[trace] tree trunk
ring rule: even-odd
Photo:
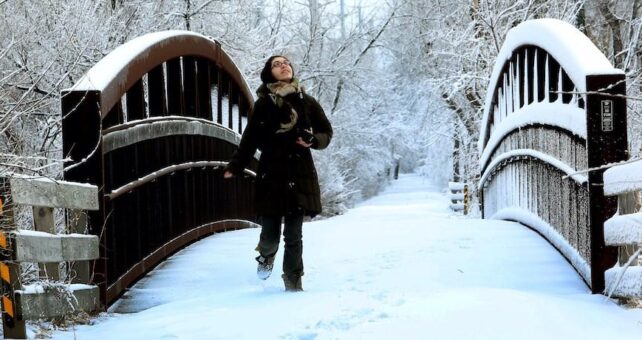
[[[616,68],[623,68],[624,55],[622,54],[624,43],[623,45],[621,30],[620,21],[611,11],[611,5],[612,1],[606,0],[600,1],[599,7],[600,13],[604,16],[605,20],[611,31],[611,45],[613,56],[613,63]]]

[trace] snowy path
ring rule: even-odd
[[[212,339],[616,339],[642,339],[642,309],[627,310],[598,295],[589,294],[588,289],[566,261],[544,240],[530,230],[516,223],[466,219],[452,215],[447,208],[447,197],[418,176],[403,176],[379,196],[365,202],[344,215],[304,225],[304,256],[306,267],[302,293],[283,293],[280,265],[266,282],[255,278],[254,248],[260,230],[254,229],[218,234],[198,242],[174,256],[137,285],[120,304],[118,311],[138,311],[134,313],[111,313],[101,318],[92,326],[79,326],[73,331],[55,332],[55,339]],[[277,265],[282,261],[282,251],[278,252]]]

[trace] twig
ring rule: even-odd
[[[642,160],[642,158],[634,158],[632,159],[626,160],[624,161],[606,164],[598,167],[584,169],[564,176],[561,178],[565,179],[571,176],[581,174],[587,173],[593,171],[611,168],[611,167],[621,165],[632,163]]]

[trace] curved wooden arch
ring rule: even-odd
[[[71,88],[64,91],[96,91],[101,93],[100,100],[100,107],[102,118],[106,115],[129,89],[146,74],[162,63],[181,56],[195,56],[206,58],[227,71],[235,83],[240,87],[247,106],[251,108],[253,95],[242,75],[230,57],[222,49],[220,43],[207,37],[190,31],[172,30],[152,33],[136,38],[118,47],[95,65]]]

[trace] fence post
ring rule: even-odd
[[[33,206],[32,211],[33,209],[34,230],[45,232],[52,234],[56,234],[55,229],[54,222],[53,207]],[[40,272],[40,277],[47,277],[48,279],[57,280],[59,279],[59,272],[58,263],[43,263],[39,264]]]
[[[463,191],[464,195],[464,201],[463,199],[464,209],[463,211],[465,216],[468,214],[469,206],[469,199],[468,184],[465,184],[464,187]]]
[[[76,261],[72,263],[69,263],[67,272],[72,283],[84,283],[91,282],[91,272],[90,261]],[[82,210],[70,210],[67,214],[67,221],[68,233],[87,234],[87,212]]]
[[[102,136],[102,120],[104,113],[101,109],[101,93],[97,91],[63,91],[61,104],[63,117],[62,121],[63,151],[63,156],[72,160],[65,163],[63,176],[66,181],[94,184],[98,187],[98,199],[99,209],[95,211],[88,211],[88,233],[100,237],[100,258],[94,261],[92,282],[99,286],[102,305],[106,306],[107,270],[105,251],[105,244],[106,240],[103,236],[103,228],[106,219],[104,193],[104,185]]]
[[[469,202],[468,193],[468,183],[455,182],[453,181],[448,183],[450,202],[451,200],[450,208],[454,211],[462,211],[465,216],[468,212],[468,206]]]
[[[640,206],[639,191],[634,191],[632,192],[628,192],[617,196],[618,208],[619,215],[623,215],[632,214],[640,211]],[[624,245],[618,247],[618,261],[621,266],[623,266],[629,261],[630,257],[634,255],[637,250],[637,246],[633,245]],[[634,261],[632,265],[635,266],[637,265],[637,261]]]
[[[618,75],[590,75],[586,77],[587,152],[589,168],[595,168],[610,163],[621,161],[627,159],[627,133],[626,120],[627,112],[625,95],[626,91],[625,77],[622,73]],[[603,293],[605,286],[604,272],[615,264],[617,257],[617,248],[606,246],[604,240],[604,222],[614,214],[617,208],[617,202],[616,198],[605,197],[603,189],[603,170],[589,171],[588,178],[589,204],[589,222],[591,239],[590,246],[591,288],[593,293]]]
[[[26,327],[25,322],[17,313],[17,305],[15,297],[15,290],[20,289],[20,264],[11,260],[13,252],[9,232],[16,229],[14,221],[13,204],[11,197],[10,183],[8,178],[0,178],[0,249],[2,260],[0,264],[0,271],[2,290],[2,311],[3,333],[4,338],[9,338],[26,339]]]

